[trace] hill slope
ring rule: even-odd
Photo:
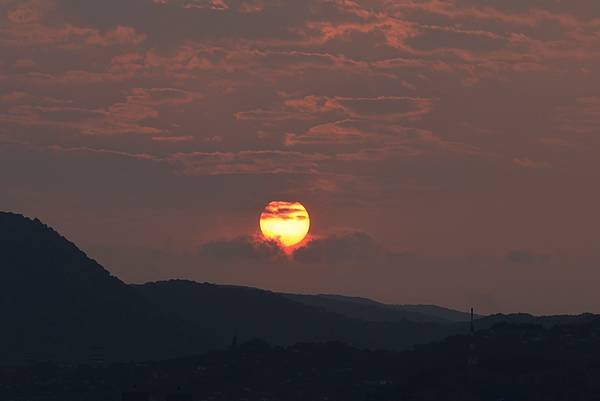
[[[444,317],[462,318],[461,312],[449,311],[426,307],[409,310],[364,299],[338,296],[305,296],[282,294],[251,288],[205,284],[178,280],[138,285],[127,285],[109,273],[70,242],[40,221],[9,213],[0,213],[0,313],[3,319],[3,328],[0,332],[0,363],[22,362],[28,360],[88,361],[94,356],[110,360],[135,360],[168,358],[198,353],[227,346],[236,335],[240,342],[259,337],[274,344],[287,345],[299,342],[341,341],[358,347],[401,350],[456,334],[468,332],[468,323],[451,321]],[[476,328],[482,329],[503,321],[541,324],[549,327],[557,324],[593,319],[592,315],[544,317],[525,315],[494,315],[477,320]]]
[[[275,344],[290,344],[298,342],[331,341],[342,341],[360,347],[398,349],[405,349],[413,345],[440,339],[465,329],[460,326],[427,322],[417,322],[401,319],[392,322],[353,318],[298,302],[280,294],[253,288],[217,285],[178,280],[174,280],[134,286],[149,301],[189,321],[215,328],[222,336],[232,338],[236,335],[240,341],[259,338]]]
[[[122,399],[120,391],[136,390],[150,393],[157,399],[230,401],[235,400],[259,401],[335,400],[354,401],[377,400],[537,400],[552,401],[600,399],[600,320],[593,320],[572,325],[558,325],[548,329],[538,325],[500,323],[488,330],[477,331],[473,336],[453,336],[443,341],[418,347],[414,350],[402,352],[360,350],[340,343],[298,344],[287,347],[271,346],[259,341],[250,341],[230,350],[207,353],[203,355],[141,364],[121,364],[93,370],[83,367],[57,367],[50,364],[14,369],[0,369],[0,399],[19,401],[41,400],[56,401],[117,401]],[[172,399],[164,396],[173,392]]]
[[[218,344],[216,339],[187,322],[160,312],[141,297],[130,287],[111,275],[97,263],[89,258],[73,244],[39,221],[8,213],[0,213],[0,311],[5,327],[0,332],[0,351],[5,361],[31,359],[85,360],[95,355],[110,360],[120,360],[171,356],[209,349]]]
[[[465,322],[470,319],[470,315],[467,313],[431,305],[393,305],[380,303],[366,298],[350,297],[337,295],[323,294],[314,295],[294,294],[282,294],[287,298],[312,306],[351,317],[365,320],[385,322],[397,322],[407,320],[418,322],[435,322],[440,323]]]

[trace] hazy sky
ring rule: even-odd
[[[479,311],[600,312],[597,285],[600,273],[600,2],[591,0],[0,0],[0,209],[20,212],[51,224],[123,280],[135,282],[178,277],[301,292],[335,292],[401,303],[436,303],[464,309],[472,305]],[[270,200],[302,201],[312,217],[312,242],[290,257],[255,239],[260,212]]]

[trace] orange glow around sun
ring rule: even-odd
[[[267,239],[276,241],[286,247],[291,247],[301,242],[307,236],[310,226],[310,219],[307,211],[301,203],[297,202],[271,201],[265,208],[260,217],[260,228],[263,235]]]

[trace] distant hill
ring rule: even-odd
[[[0,353],[3,362],[29,360],[67,360],[79,361],[93,358],[116,360],[158,358],[203,351],[220,345],[217,337],[173,315],[163,313],[150,304],[133,289],[110,274],[97,263],[89,258],[72,243],[38,220],[32,220],[16,214],[0,213],[0,315],[3,319],[0,334]]]
[[[364,298],[325,294],[312,295],[296,294],[282,294],[287,298],[312,306],[351,317],[370,321],[391,322],[395,322],[407,320],[418,322],[435,322],[440,323],[463,322],[469,321],[470,317],[469,313],[457,311],[432,305],[395,305],[385,304]],[[481,316],[475,316],[476,319]]]
[[[560,325],[574,325],[585,324],[589,322],[596,321],[600,318],[600,315],[591,314],[587,313],[578,315],[557,315],[539,316],[523,313],[517,313],[513,314],[496,314],[484,317],[476,321],[475,327],[478,329],[488,329],[500,323],[508,323],[516,325],[522,324],[531,325],[538,325],[545,328],[551,328]]]
[[[432,318],[433,319],[439,319],[452,322],[466,322],[470,320],[470,312],[465,312],[442,307],[434,305],[389,305],[394,309],[407,312],[415,312]],[[473,319],[478,319],[482,318],[482,315],[475,314]]]
[[[196,353],[228,346],[235,335],[242,341],[256,337],[278,344],[290,344],[302,341],[343,341],[359,347],[404,349],[413,345],[443,338],[461,329],[436,323],[407,321],[381,322],[353,318],[297,302],[276,293],[250,288],[201,284],[184,281],[172,281],[135,286],[125,284],[87,256],[72,243],[42,222],[11,213],[0,213],[0,310],[6,330],[0,330],[0,353],[3,357],[2,362],[36,360],[90,361],[94,358],[110,360],[135,360],[164,358]]]
[[[341,341],[360,348],[401,350],[469,331],[466,313],[431,306],[386,305],[368,299],[328,295],[311,296],[276,293],[259,289],[176,280],[138,285],[127,285],[114,276],[55,231],[38,220],[11,213],[0,213],[0,315],[3,319],[0,334],[0,364],[46,360],[82,362],[97,360],[118,361],[172,358],[227,347],[235,336],[240,343],[257,337],[276,345],[288,345],[300,342]],[[585,322],[596,317],[592,315],[541,317],[521,315],[496,315],[477,319],[476,328],[485,329],[502,322],[537,324],[547,327],[574,322]]]
[[[451,325],[458,327],[457,332],[465,332],[469,329],[470,313],[458,311],[434,305],[407,305],[385,304],[366,298],[327,294],[308,295],[302,294],[280,294],[287,298],[323,310],[358,319],[377,322],[400,322],[408,320],[415,322],[425,322]],[[588,313],[579,315],[557,315],[539,316],[523,313],[513,313],[515,314],[474,315],[476,329],[488,329],[499,323],[522,324],[534,324],[549,328],[558,325],[578,324],[596,320],[600,316]]]
[[[460,326],[423,321],[413,321],[406,319],[387,320],[361,319],[299,302],[286,295],[247,287],[226,286],[180,280],[173,280],[132,286],[151,303],[188,321],[212,327],[224,337],[232,338],[236,336],[240,342],[256,338],[261,338],[271,343],[283,345],[304,342],[342,341],[358,347],[395,349],[406,349],[415,344],[441,339],[465,329]]]

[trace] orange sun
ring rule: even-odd
[[[299,243],[305,238],[308,233],[310,226],[310,219],[307,210],[300,202],[271,201],[265,208],[260,217],[260,228],[263,235],[267,239],[276,241],[286,247],[290,247]]]

